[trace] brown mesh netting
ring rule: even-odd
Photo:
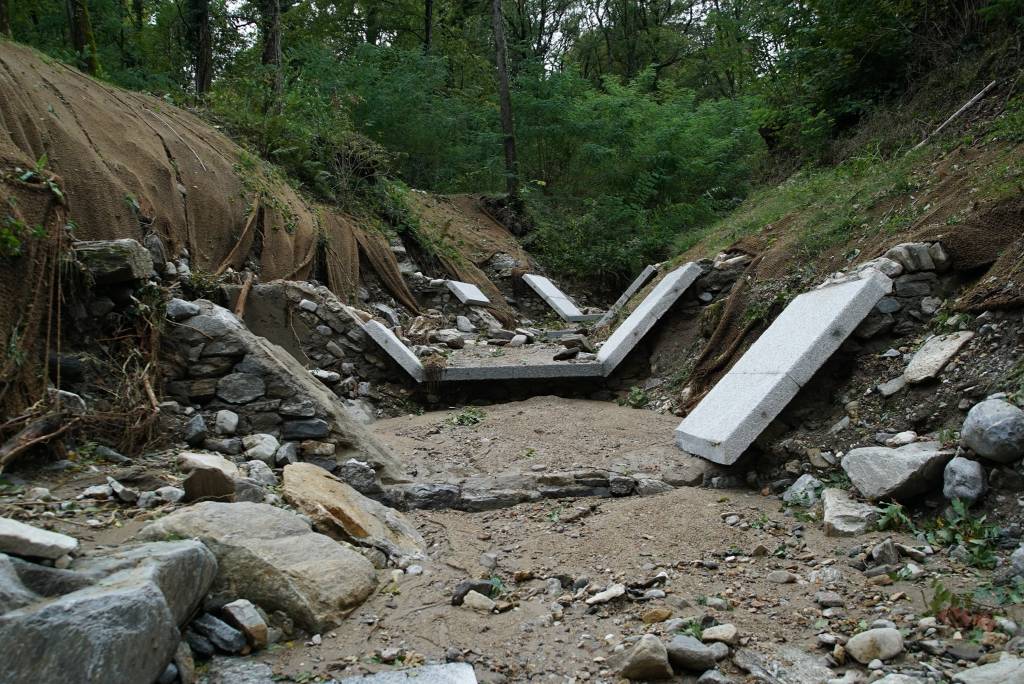
[[[383,284],[396,299],[415,314],[419,313],[418,306],[399,269],[398,263],[386,237],[381,233],[373,229],[363,230],[353,225],[352,228],[361,252],[367,259]]]
[[[957,301],[955,308],[959,311],[978,313],[986,310],[1024,306],[1024,198],[1019,197],[1000,202],[989,208],[978,211],[966,219],[964,223],[955,225],[927,225],[913,234],[910,241],[939,241],[950,255],[954,269],[960,271],[973,271],[987,266],[991,266],[982,278]]]
[[[325,245],[326,257],[327,286],[344,301],[351,303],[354,299],[359,282],[359,248],[353,223],[349,218],[333,212],[328,212],[324,214],[323,228],[326,239]]]

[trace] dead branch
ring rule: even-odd
[[[62,434],[78,423],[80,419],[76,417],[68,419],[67,413],[50,413],[34,421],[8,440],[0,448],[0,472],[20,454],[34,446],[54,438]]]
[[[260,212],[261,206],[261,196],[257,192],[255,199],[250,215],[236,244],[214,272],[214,276],[219,276],[229,267],[236,257],[237,253],[246,237],[253,227]]]
[[[253,284],[254,276],[250,271],[246,276],[239,294],[234,310],[234,314],[239,320],[243,319],[248,296]]]
[[[993,80],[978,93],[954,113],[937,128],[933,132],[929,134],[910,151],[912,152],[922,147],[943,130],[951,123],[980,100],[991,89],[995,86],[997,81]]]

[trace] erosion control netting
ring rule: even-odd
[[[6,343],[16,334],[24,348],[35,347],[34,337],[45,333],[39,324],[49,293],[40,273],[53,273],[53,242],[65,220],[54,212],[52,191],[15,185],[15,168],[40,169],[57,179],[66,197],[67,221],[74,225],[73,238],[82,240],[141,239],[151,231],[162,238],[171,259],[187,248],[193,272],[218,273],[228,268],[257,268],[263,280],[308,278],[315,267],[322,236],[327,249],[321,251],[331,290],[349,300],[358,285],[360,253],[398,300],[415,311],[415,301],[399,275],[394,255],[372,236],[364,235],[352,219],[306,203],[281,177],[197,117],[162,100],[108,86],[18,44],[0,40],[0,175],[5,177],[0,221],[28,220],[32,226],[43,225],[51,239],[36,243],[16,262],[4,263],[0,283],[0,334]],[[7,368],[12,357],[9,344],[4,344],[1,358]],[[13,198],[18,212],[10,209]]]
[[[490,300],[489,310],[505,327],[514,327],[517,318],[501,292],[481,268],[497,253],[509,254],[521,267],[529,266],[529,257],[508,230],[496,221],[484,210],[478,197],[469,195],[443,197],[431,196],[421,193],[410,193],[410,202],[419,218],[420,229],[431,244],[423,247],[430,247],[449,277],[476,285]]]

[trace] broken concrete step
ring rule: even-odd
[[[394,333],[378,321],[371,320],[363,324],[363,329],[386,353],[418,382],[423,382],[426,378],[425,368],[417,356],[404,344],[398,338]]]
[[[652,290],[629,316],[616,329],[603,345],[598,355],[598,360],[603,365],[605,377],[610,375],[640,341],[689,287],[702,273],[701,268],[694,263],[690,262],[668,273]]]
[[[571,322],[579,322],[595,320],[600,318],[602,314],[589,315],[584,313],[572,302],[570,298],[566,295],[546,277],[534,274],[526,274],[521,278],[530,287],[564,320]]]
[[[596,323],[594,328],[599,328],[609,324],[614,316],[629,302],[632,297],[652,279],[658,272],[658,268],[653,265],[648,265],[633,281],[616,301]]]
[[[486,305],[490,303],[489,299],[476,285],[459,281],[449,280],[445,282],[449,289],[461,303],[469,305]]]
[[[729,372],[682,422],[676,431],[676,442],[681,449],[724,465],[733,464],[871,311],[879,300],[891,291],[892,281],[878,271],[870,270],[859,279],[831,284],[803,294],[794,299]]]

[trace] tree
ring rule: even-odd
[[[8,6],[8,0],[0,0],[0,36],[11,37],[12,33],[11,30],[9,9]]]
[[[71,40],[72,46],[77,56],[79,68],[91,75],[96,75],[99,71],[99,64],[96,43],[86,0],[67,0],[67,9]]]
[[[433,24],[433,0],[425,0],[424,17],[424,29],[423,48],[424,54],[429,54],[431,48]]]
[[[518,168],[516,156],[516,143],[510,91],[503,17],[501,0],[492,0],[491,7],[499,91],[500,114],[504,148],[507,193],[510,201],[518,200]]]
[[[283,88],[281,26],[281,0],[261,0],[259,23],[259,29],[262,47],[261,63],[272,71],[272,100],[276,101]],[[272,103],[268,103],[268,108]]]
[[[194,85],[197,97],[202,98],[208,93],[212,85],[213,69],[213,54],[212,37],[210,23],[209,0],[188,0],[186,9],[185,22],[185,33],[193,63],[194,77]]]

